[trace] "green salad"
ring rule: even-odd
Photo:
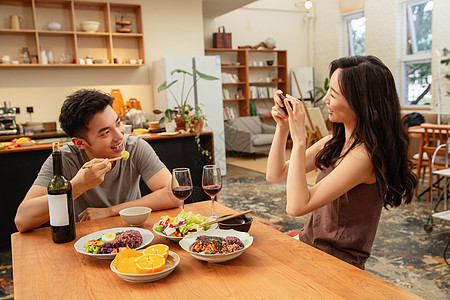
[[[199,230],[199,225],[206,223],[210,221],[210,219],[199,214],[195,214],[192,212],[187,212],[183,210],[178,215],[174,217],[166,216],[162,216],[159,221],[157,226],[154,227],[154,230],[162,233],[167,236],[182,237],[190,233],[195,232]],[[206,226],[200,229],[204,230],[208,230],[211,226]]]

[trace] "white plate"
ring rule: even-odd
[[[207,231],[201,232],[196,232],[187,236],[180,241],[179,244],[184,250],[188,252],[194,257],[200,260],[209,262],[214,263],[220,263],[228,261],[233,259],[239,256],[251,245],[253,241],[253,237],[247,233],[233,230],[212,229]],[[203,254],[190,251],[191,245],[195,242],[196,238],[201,235],[212,236],[218,236],[224,238],[231,236],[239,238],[244,244],[244,249],[239,250],[231,253],[225,254]]]
[[[153,228],[152,228],[155,234],[168,239],[174,242],[178,242],[184,238],[185,237],[167,236],[165,234],[155,230],[155,227],[158,226],[159,220],[158,222],[154,224]],[[209,230],[217,228],[218,224],[216,223],[211,225],[210,224],[210,229],[207,230]],[[203,230],[200,232],[208,232]],[[187,235],[190,235],[194,233],[191,233]]]
[[[153,233],[149,230],[140,228],[122,227],[117,228],[112,228],[99,231],[84,236],[77,241],[74,245],[75,250],[80,253],[86,255],[101,259],[114,259],[116,253],[112,254],[96,254],[85,252],[84,246],[88,243],[89,240],[101,238],[103,234],[110,232],[115,232],[113,233],[121,232],[129,230],[135,230],[140,232],[142,236],[143,240],[142,244],[139,247],[135,248],[135,250],[143,248],[151,243],[154,238]]]
[[[159,272],[146,274],[128,274],[119,272],[115,267],[115,260],[112,261],[110,265],[111,270],[124,280],[130,282],[139,283],[146,282],[150,282],[162,279],[169,275],[176,268],[180,261],[180,257],[173,251],[169,251],[168,257],[166,258],[166,262],[165,266],[163,270]]]

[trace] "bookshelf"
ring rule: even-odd
[[[258,115],[263,118],[269,113],[273,104],[273,92],[278,89],[287,92],[288,83],[287,66],[287,50],[264,49],[260,50],[254,49],[231,49],[209,48],[205,50],[205,55],[218,55],[221,57],[222,71],[222,82],[224,113],[224,119],[226,120],[231,117]],[[226,115],[228,111],[230,115]]]

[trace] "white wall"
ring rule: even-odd
[[[401,59],[404,46],[402,42],[404,35],[404,7],[401,0],[364,0],[364,14],[366,18],[366,33],[365,48],[366,54],[374,55],[378,57],[389,67],[395,78],[400,99],[402,95],[402,63]],[[316,84],[322,82],[328,74],[328,63],[333,59],[344,55],[343,36],[343,22],[339,12],[338,1],[330,0],[312,0],[315,18],[314,23],[315,48],[314,55],[315,78]],[[448,14],[450,10],[450,0],[434,0],[433,19],[432,73],[434,80],[431,92],[433,96],[431,107],[432,113],[437,111],[437,67],[439,63],[435,50],[439,50],[441,54],[444,47],[450,48],[450,27],[448,23]],[[450,88],[450,81],[443,79],[441,88],[442,106],[442,114],[450,114],[450,100],[446,93]],[[450,70],[441,65],[442,71],[450,72]]]
[[[212,49],[212,38],[213,32],[217,32],[218,27],[224,25],[227,32],[232,32],[232,40],[233,48],[249,45],[252,46],[264,41],[269,37],[273,37],[276,41],[276,49],[287,50],[287,59],[289,68],[297,66],[307,66],[306,44],[307,34],[303,18],[305,14],[305,10],[302,6],[298,7],[294,5],[295,1],[289,0],[262,0],[251,4],[218,17],[212,20],[206,20],[204,28],[205,38],[205,46]]]
[[[168,55],[203,55],[204,51],[202,14],[202,0],[133,0],[129,3],[142,5],[146,66],[138,68],[49,68],[0,68],[0,101],[10,101],[13,106],[21,107],[21,113],[17,118],[20,123],[28,121],[29,117],[26,113],[26,106],[33,106],[35,111],[32,117],[33,121],[56,121],[59,115],[59,110],[66,96],[80,88],[96,88],[108,92],[113,88],[119,88],[125,101],[131,98],[136,98],[141,101],[144,112],[149,114],[153,109],[153,97],[150,66],[152,62]],[[109,2],[126,3],[122,0],[109,0]]]

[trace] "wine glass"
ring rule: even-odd
[[[192,194],[193,186],[191,176],[189,168],[175,168],[172,172],[171,189],[174,196],[178,198],[181,202],[181,210],[184,211],[184,200],[188,198]]]
[[[209,195],[212,201],[212,209],[210,219],[216,219],[217,217],[214,211],[214,197],[218,194],[222,187],[222,180],[219,166],[213,165],[206,165],[203,167],[202,180],[202,187],[205,193]]]

